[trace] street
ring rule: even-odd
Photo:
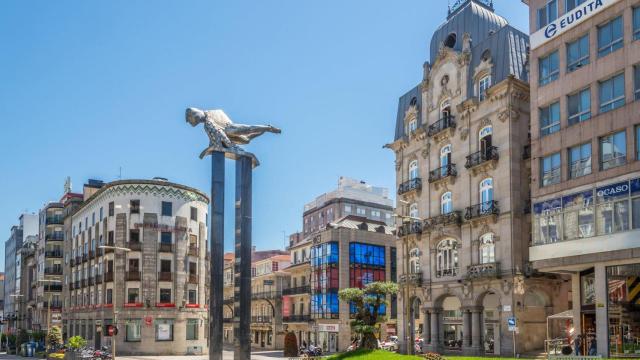
[[[208,360],[208,355],[198,355],[196,356],[118,356],[117,360]],[[280,359],[284,358],[282,351],[258,351],[256,352],[252,352],[251,358],[255,360]],[[19,356],[11,355],[7,355],[4,353],[0,353],[0,360],[21,359],[28,359]],[[224,360],[232,360],[234,359],[232,351],[224,351]]]

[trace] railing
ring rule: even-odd
[[[140,281],[141,279],[141,272],[139,271],[131,271],[131,270],[126,272],[126,280],[129,281]]]
[[[437,278],[446,277],[453,277],[457,276],[458,272],[458,268],[452,268],[448,269],[444,269],[436,270],[436,276]]]
[[[422,225],[420,221],[413,221],[405,223],[398,227],[397,235],[400,237],[407,236],[413,234],[421,234],[422,232]]]
[[[47,292],[61,292],[63,287],[62,284],[50,284],[48,285],[44,285],[44,291]]]
[[[199,255],[199,248],[196,246],[190,245],[188,249],[188,256],[198,257]]]
[[[278,291],[266,291],[264,292],[260,292],[254,293],[253,292],[252,297],[254,300],[259,299],[274,299],[280,297],[282,293]]]
[[[64,217],[62,216],[48,216],[50,217],[46,217],[46,224],[49,225],[63,225],[64,221]]]
[[[413,285],[417,286],[421,286],[423,277],[422,273],[411,273],[409,274],[404,274],[400,275],[400,283]]]
[[[77,265],[81,264],[82,260],[82,257],[79,255],[75,257],[75,261]]]
[[[198,284],[199,281],[198,276],[197,274],[189,274],[188,283],[193,284]]]
[[[414,190],[418,190],[418,191],[422,189],[422,179],[420,178],[416,178],[406,181],[399,186],[398,191],[398,195],[401,195]]]
[[[496,263],[481,264],[468,266],[467,271],[467,279],[490,278],[498,278],[500,275],[500,263],[496,262]]]
[[[44,273],[46,275],[62,275],[63,271],[62,268],[45,268]]]
[[[48,241],[64,241],[64,234],[62,233],[51,233],[45,235],[45,240]]]
[[[142,246],[141,242],[137,241],[132,241],[134,242],[128,242],[128,246],[127,247],[132,251],[141,251],[142,247]]]
[[[89,277],[88,280],[88,284],[89,286],[93,286],[95,284],[94,279],[94,277]]]
[[[225,317],[223,319],[223,323],[231,323],[233,322],[233,318]]]
[[[69,282],[69,288],[70,290],[74,290],[75,289],[74,282]]]
[[[309,322],[311,319],[310,315],[292,315],[290,316],[284,316],[283,318],[283,322],[286,323],[296,323]]]
[[[173,252],[173,244],[167,243],[160,243],[159,246],[158,251],[161,252]]]
[[[70,266],[73,267],[75,266],[75,258],[72,257],[70,260]]]
[[[88,253],[84,253],[82,256],[82,261],[83,263],[88,261]]]
[[[428,127],[427,135],[431,137],[434,136],[447,129],[455,129],[456,125],[455,116],[447,115],[433,124]]]
[[[251,319],[252,321],[250,322],[255,323],[261,323],[259,324],[271,323],[272,321],[272,317],[268,316],[252,316]]]
[[[492,146],[487,149],[479,151],[471,154],[467,156],[466,161],[465,168],[469,169],[480,165],[486,162],[499,159],[498,150],[496,146]]]
[[[489,201],[475,205],[466,208],[465,219],[470,220],[487,216],[494,215],[498,215],[499,213],[498,201]]]
[[[62,258],[63,256],[62,252],[54,251],[46,251],[45,253],[45,257],[50,258]]]
[[[96,275],[95,278],[95,283],[98,284],[102,284],[103,280],[103,276],[101,275]]]
[[[230,305],[234,304],[235,300],[232,296],[231,298],[226,298],[223,300],[223,304],[226,305]]]
[[[62,302],[60,301],[52,301],[50,307],[52,309],[61,309],[62,307]],[[49,304],[48,301],[45,301],[41,304],[43,304],[43,308],[45,309],[49,308]]]
[[[450,177],[456,177],[457,175],[456,164],[449,164],[431,171],[429,175],[429,182],[431,183]]]
[[[158,281],[172,281],[173,279],[173,273],[171,272],[158,272]]]
[[[81,287],[86,287],[87,285],[87,280],[85,279],[81,279]]]
[[[460,211],[453,211],[446,214],[439,215],[425,220],[423,227],[424,230],[431,230],[437,226],[460,225],[462,216]]]
[[[103,274],[103,278],[104,282],[113,282],[114,277],[114,273],[112,272],[106,272]]]
[[[293,295],[304,294],[308,294],[311,292],[311,288],[309,284],[304,286],[300,286],[291,288],[283,289],[282,294],[285,295]]]
[[[78,280],[77,279],[74,283],[75,289],[80,289],[80,281]]]

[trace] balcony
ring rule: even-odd
[[[412,191],[420,191],[422,188],[422,179],[420,178],[416,178],[409,180],[401,184],[400,185],[398,189],[398,195],[402,195]]]
[[[423,278],[422,273],[412,273],[408,274],[403,274],[400,276],[399,283],[417,287],[418,287],[422,286],[422,282]]]
[[[446,214],[439,215],[428,219],[424,221],[423,231],[428,232],[435,230],[440,227],[452,226],[460,226],[462,219],[462,215],[460,211],[453,211]]]
[[[141,242],[137,241],[132,241],[134,242],[128,242],[128,243],[127,247],[132,251],[141,251],[142,247],[142,246]]]
[[[104,254],[113,253],[114,251],[114,249],[110,248],[101,249],[104,251]],[[105,245],[111,247],[115,246],[115,243],[113,242],[109,242]]]
[[[471,206],[466,208],[465,219],[468,221],[477,221],[488,217],[492,217],[496,219],[500,212],[498,205],[498,201],[490,201]]]
[[[453,180],[453,178],[457,177],[457,172],[455,164],[449,164],[444,166],[437,169],[431,171],[429,175],[429,183],[438,183],[444,180]]]
[[[449,269],[445,269],[437,270],[436,272],[436,276],[437,278],[448,277],[454,277],[458,275],[458,268],[453,268]]]
[[[95,251],[93,250],[89,250],[89,259],[91,260],[95,259],[96,255]]]
[[[479,151],[467,156],[466,161],[465,168],[473,170],[474,176],[477,172],[488,169],[486,167],[495,168],[496,165],[499,158],[498,150],[496,146],[492,146],[484,150]]]
[[[284,316],[283,318],[283,322],[286,323],[301,323],[310,322],[311,320],[311,316],[309,315],[293,315],[289,316]]]
[[[233,323],[233,318],[228,317],[224,317],[223,319],[223,323]]]
[[[64,223],[64,217],[62,216],[50,216],[46,217],[46,224],[49,225],[63,225]]]
[[[261,292],[253,293],[252,295],[252,299],[256,300],[263,299],[275,299],[281,296],[281,292],[275,291],[268,291],[266,292]]]
[[[88,253],[84,253],[82,256],[82,261],[83,263],[88,261]]]
[[[50,307],[50,308],[55,310],[58,309],[62,309],[62,302],[60,301],[52,301]],[[46,301],[42,302],[44,310],[49,308],[49,303]]]
[[[491,279],[494,278],[500,278],[500,263],[493,263],[474,265],[468,266],[467,271],[467,277],[469,280],[485,278]]]
[[[169,243],[160,243],[159,246],[158,250],[159,252],[172,253],[173,251],[173,244]]]
[[[272,321],[272,317],[270,316],[253,316],[251,317],[251,321],[252,323],[261,324],[270,324]]]
[[[92,276],[88,278],[88,286],[93,286],[95,284],[94,277]]]
[[[80,281],[78,280],[74,282],[74,285],[75,289],[80,289]]]
[[[136,270],[130,270],[125,273],[126,275],[126,281],[140,281],[141,279],[141,272]]]
[[[69,290],[73,290],[75,289],[74,282],[69,282]]]
[[[310,284],[305,286],[301,286],[292,288],[283,289],[282,294],[285,295],[293,295],[306,294],[310,294],[311,290]]]
[[[197,246],[193,245],[189,245],[188,250],[188,256],[198,257],[199,255],[199,249]]]
[[[48,285],[44,285],[44,291],[47,292],[61,292],[62,290],[62,284],[46,284]]]
[[[62,233],[50,233],[45,235],[45,240],[49,242],[50,241],[64,241],[64,234]]]
[[[169,282],[173,280],[173,273],[171,272],[158,272],[158,281],[169,281]]]
[[[428,127],[427,135],[430,137],[434,137],[436,141],[440,141],[447,135],[451,136],[454,132],[457,124],[456,125],[455,117],[450,115],[446,115],[446,116],[437,121],[433,124]],[[446,132],[444,131],[449,130]]]
[[[62,252],[56,251],[46,251],[45,253],[45,257],[48,258],[63,258],[63,256]]]
[[[103,275],[103,280],[105,283],[108,282],[113,282],[114,276],[114,272],[105,272]]]
[[[61,267],[59,268],[55,267],[57,268],[45,268],[44,273],[46,275],[62,275],[63,271]]]
[[[100,285],[98,284],[102,284],[103,280],[103,276],[101,275],[96,275],[95,278],[95,284]]]
[[[422,226],[421,222],[417,221],[410,221],[412,222],[407,222],[398,227],[397,234],[398,237],[402,237],[414,234],[421,234],[422,232]]]
[[[188,281],[188,283],[192,284],[196,284],[196,286],[199,282],[199,279],[197,274],[189,274]]]
[[[86,287],[87,285],[87,279],[82,279],[81,282],[81,287]]]

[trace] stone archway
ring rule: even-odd
[[[414,296],[410,298],[409,317],[409,325],[409,337],[408,335],[409,344],[407,344],[408,354],[415,354],[415,349],[414,344],[417,338],[421,337],[422,331],[424,326],[425,326],[423,321],[420,325],[421,315],[421,311],[422,301],[418,296]]]
[[[488,355],[500,355],[501,351],[500,351],[502,339],[502,333],[507,330],[502,329],[502,302],[499,291],[493,289],[489,289],[481,294],[477,299],[476,303],[481,313],[481,327],[480,331],[482,338],[482,352]]]

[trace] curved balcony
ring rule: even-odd
[[[429,175],[429,183],[433,183],[452,177],[456,177],[457,175],[456,164],[449,164],[431,171]]]
[[[424,221],[423,231],[431,231],[440,226],[448,226],[452,225],[459,226],[462,221],[462,215],[460,211],[453,211],[446,214],[439,215],[428,219]]]
[[[397,232],[397,236],[400,237],[406,236],[414,234],[420,234],[422,233],[422,229],[423,227],[421,222],[419,221],[412,221],[410,222],[404,223],[400,226],[398,227]]]
[[[471,169],[487,164],[495,164],[499,158],[498,147],[492,146],[484,150],[478,151],[467,156],[466,161],[465,168]]]
[[[482,264],[468,266],[467,271],[467,278],[471,280],[471,279],[492,278],[500,278],[500,265],[499,261],[494,263]]]
[[[498,205],[498,201],[491,201],[485,202],[471,206],[466,208],[465,219],[468,220],[473,220],[490,216],[495,216],[499,215],[500,211]]]
[[[398,195],[402,195],[412,191],[420,191],[422,188],[422,179],[420,178],[415,178],[404,182],[399,186],[398,191]]]
[[[447,115],[428,127],[427,135],[430,137],[434,137],[441,134],[446,130],[450,129],[451,130],[455,130],[457,123],[456,125],[455,117],[451,115]]]
[[[49,242],[50,241],[64,241],[64,234],[62,233],[50,233],[45,235],[45,240]]]

